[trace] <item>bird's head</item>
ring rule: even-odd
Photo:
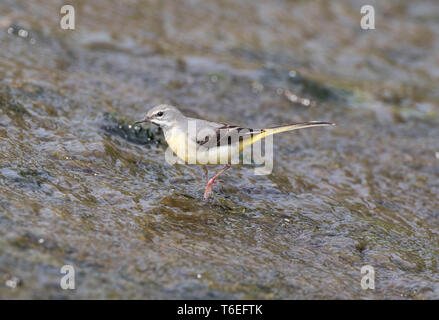
[[[171,127],[176,123],[183,117],[184,117],[182,113],[175,107],[170,105],[163,104],[154,107],[146,113],[146,116],[141,120],[134,123],[138,124],[146,122],[150,122],[159,126],[164,129]]]

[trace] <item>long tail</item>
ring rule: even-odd
[[[310,121],[308,122],[298,123],[280,126],[268,128],[261,130],[261,132],[243,140],[241,145],[240,150],[241,151],[247,147],[260,140],[268,136],[283,132],[295,130],[304,128],[322,126],[334,126],[335,123],[316,121]]]

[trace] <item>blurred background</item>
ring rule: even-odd
[[[439,206],[439,4],[436,0],[406,1],[366,1],[375,8],[375,30],[360,29],[362,0],[317,1],[226,1],[108,1],[2,0],[0,4],[0,298],[44,299],[177,299],[248,299],[439,299]],[[200,166],[169,166],[164,160],[165,141],[158,128],[131,126],[152,106],[159,103],[175,104],[190,115],[252,127],[265,127],[295,121],[319,120],[336,122],[338,127],[310,129],[275,136],[273,174],[255,177],[252,167],[234,168],[223,175],[212,202],[203,202],[204,179]],[[75,30],[60,29],[60,7],[66,3],[75,6]],[[71,264],[76,269],[76,290],[60,289],[61,266]],[[360,268],[368,264],[375,268],[375,290],[362,290]]]

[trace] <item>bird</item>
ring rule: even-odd
[[[252,145],[256,142],[267,137],[278,133],[311,127],[324,126],[332,126],[336,123],[320,121],[313,121],[294,123],[261,129],[245,128],[240,126],[188,117],[183,114],[177,107],[166,104],[160,104],[150,109],[142,119],[133,123],[136,125],[148,122],[158,126],[162,129],[166,142],[175,155],[186,164],[192,164],[201,165],[203,169],[206,182],[206,186],[203,198],[208,200],[213,191],[213,185],[217,184],[216,179],[231,167],[232,160],[244,150]],[[206,164],[225,165],[225,167],[209,179]]]

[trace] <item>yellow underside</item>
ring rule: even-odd
[[[195,143],[190,144],[187,140],[187,135],[183,133],[170,137],[167,141],[168,145],[177,156],[186,163],[201,165],[206,164],[229,164],[232,158],[253,144],[269,135],[284,131],[282,127],[279,130],[273,130],[269,129],[261,133],[240,141],[239,140],[239,145],[231,146],[226,145],[221,147],[215,148],[210,150],[210,153],[206,152],[205,149],[201,148]],[[189,155],[191,155],[191,160],[189,156]]]

